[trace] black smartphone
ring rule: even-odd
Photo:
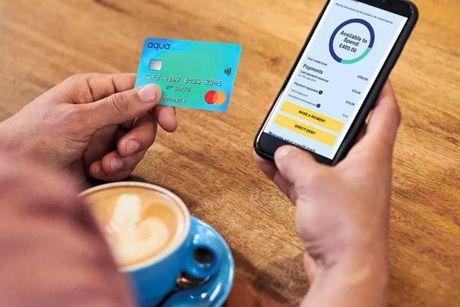
[[[287,143],[311,152],[319,162],[334,165],[345,157],[378,96],[392,68],[396,62],[418,18],[418,12],[416,6],[410,2],[402,0],[329,0],[324,7],[295,62],[271,109],[267,115],[255,139],[254,148],[259,155],[268,159],[272,159],[277,148]]]

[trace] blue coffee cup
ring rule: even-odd
[[[178,278],[184,275],[188,278],[196,280],[207,280],[212,278],[219,269],[226,251],[225,246],[210,230],[191,217],[186,205],[179,197],[167,189],[151,184],[136,182],[119,182],[101,185],[83,192],[81,196],[110,188],[126,186],[149,189],[161,194],[169,200],[177,214],[182,216],[181,222],[173,239],[174,243],[160,253],[150,259],[131,265],[125,266],[119,269],[131,280],[131,286],[138,305],[142,307],[153,306],[162,301],[163,298],[176,289]]]

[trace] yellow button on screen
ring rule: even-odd
[[[287,101],[283,105],[281,110],[285,112],[293,115],[305,120],[316,124],[336,132],[340,132],[343,127],[343,123],[327,116],[320,114],[308,109],[299,106],[291,102]]]
[[[307,125],[287,117],[283,115],[278,115],[275,119],[275,124],[308,137],[330,146],[334,144],[336,137],[330,134]]]

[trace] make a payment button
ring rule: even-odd
[[[330,146],[334,144],[336,137],[328,133],[310,126],[295,120],[283,115],[278,115],[275,119],[275,124],[276,124],[287,129],[308,137]]]
[[[299,106],[286,100],[281,110],[285,112],[293,115],[302,119],[316,124],[335,132],[340,132],[342,129],[344,124],[341,122],[329,117],[322,114],[317,113],[313,111]]]

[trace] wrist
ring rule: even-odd
[[[0,122],[0,150],[5,151],[18,152],[23,154],[27,154],[26,140],[28,140],[20,136],[23,135],[21,128],[14,125],[15,121],[14,120],[14,116]],[[28,135],[29,139],[32,137]]]
[[[372,249],[363,250],[355,249],[336,257],[334,261],[317,266],[316,270],[315,279],[328,279],[332,277],[337,277],[340,273],[342,276],[339,281],[346,282],[351,282],[372,279],[373,281],[385,284],[387,280],[387,269],[388,271],[387,254],[386,249]]]
[[[388,275],[387,253],[385,248],[382,249],[366,250],[357,249],[348,251],[329,262],[316,261],[314,275],[309,291],[304,300],[301,306],[316,306],[320,305],[329,306],[384,306],[386,302]]]
[[[8,135],[8,131],[6,122],[9,120],[5,120],[1,122],[0,123],[0,149],[3,150],[9,149],[10,145],[9,146]]]

